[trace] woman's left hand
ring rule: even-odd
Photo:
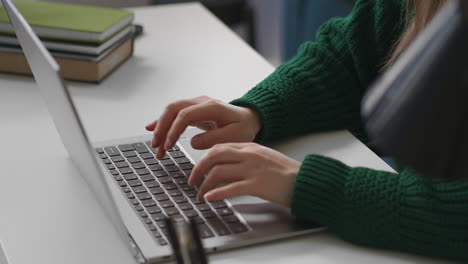
[[[205,199],[209,201],[215,201],[243,195],[252,195],[288,207],[290,206],[291,194],[296,175],[297,175],[300,167],[300,163],[278,152],[263,146],[253,143],[228,143],[215,145],[195,167],[189,179],[189,184],[195,185],[202,182],[198,196],[199,200]]]

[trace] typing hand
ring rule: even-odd
[[[220,143],[233,142],[252,142],[261,128],[260,121],[256,113],[251,109],[232,105],[204,96],[195,98],[188,100],[183,100],[175,102],[167,106],[165,111],[159,119],[147,125],[146,130],[154,132],[152,143],[152,147],[158,148],[156,155],[157,158],[162,158],[167,150],[174,146],[180,136],[188,126],[196,126],[206,131],[205,133],[193,137],[191,144],[194,149],[206,149]]]
[[[300,167],[300,163],[287,157],[276,151],[254,143],[229,143],[223,144],[215,145],[199,163],[195,166],[189,179],[189,184],[198,184],[202,182],[197,198],[200,200],[205,199],[209,201],[215,201],[243,195],[252,195],[288,207],[290,206],[291,194],[296,176]]]

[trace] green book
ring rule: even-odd
[[[91,7],[87,6],[39,1],[15,1],[14,4],[40,38],[58,40],[82,42],[102,43],[127,26],[132,22],[134,17],[133,13],[122,9]],[[0,33],[7,34],[15,34],[3,7],[0,7]]]

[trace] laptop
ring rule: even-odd
[[[123,241],[139,263],[155,263],[173,259],[165,219],[171,217],[188,220],[193,219],[197,226],[207,252],[215,252],[313,232],[323,229],[316,225],[304,225],[295,221],[287,208],[253,197],[247,196],[215,202],[202,202],[195,200],[198,188],[187,184],[187,180],[194,165],[206,152],[192,149],[190,139],[201,131],[189,128],[162,160],[154,159],[155,149],[151,148],[149,142],[151,135],[105,141],[91,144],[81,123],[68,89],[61,76],[59,66],[12,3],[11,0],[0,0],[6,10],[29,65],[64,145],[76,166],[94,193],[101,206]]]

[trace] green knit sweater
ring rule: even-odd
[[[409,169],[404,169],[398,174],[363,168],[352,168],[336,160],[318,155],[309,155],[304,160],[296,179],[292,195],[292,213],[298,218],[321,223],[346,240],[366,246],[399,250],[429,256],[468,261],[468,181],[454,181],[434,180],[424,177]],[[259,113],[263,127],[256,141],[261,142],[313,132],[341,129],[348,129],[356,135],[364,135],[360,115],[360,102],[365,91],[376,78],[388,57],[392,47],[404,29],[405,2],[401,0],[358,0],[351,14],[344,18],[333,19],[320,28],[316,41],[303,44],[296,56],[281,66],[272,74],[241,98],[233,101],[235,105],[251,107]]]

